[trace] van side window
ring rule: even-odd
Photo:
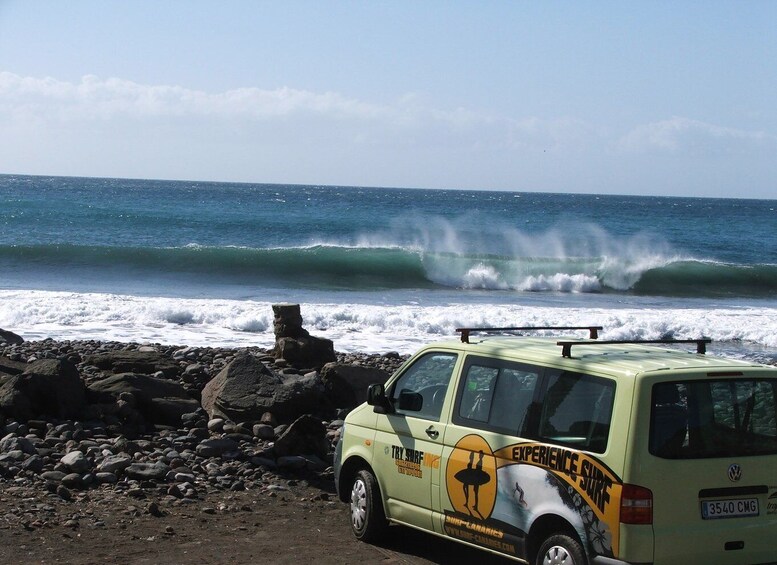
[[[526,366],[484,360],[482,365],[478,359],[468,364],[466,371],[457,411],[454,417],[454,422],[490,430],[517,435],[521,434],[528,420],[527,415],[533,399],[536,386],[539,379],[539,370]]]
[[[483,423],[488,422],[497,379],[499,372],[498,368],[471,365],[467,371],[462,400],[459,407],[459,415],[464,418]]]
[[[401,377],[396,381],[390,394],[390,399],[395,408],[395,413],[433,420],[439,420],[447,390],[452,377],[457,358],[455,353],[429,353],[421,357],[405,370]]]
[[[566,371],[549,375],[540,418],[538,434],[540,440],[599,453],[603,453],[606,449],[610,427],[615,389],[615,381]]]

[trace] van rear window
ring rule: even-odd
[[[652,393],[652,405],[649,448],[650,453],[659,457],[671,459],[692,459],[777,454],[777,379],[747,379],[737,378],[663,383],[654,385]]]

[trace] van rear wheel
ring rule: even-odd
[[[565,534],[554,534],[546,539],[540,547],[535,563],[538,565],[586,565],[586,561],[583,549],[580,543],[576,539]]]
[[[357,539],[366,542],[372,542],[380,540],[385,534],[388,527],[377,482],[373,474],[367,470],[360,470],[355,476],[352,485],[350,504],[351,516],[351,527]]]

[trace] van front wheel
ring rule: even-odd
[[[565,534],[555,534],[546,539],[541,546],[536,558],[535,565],[585,565],[586,563],[584,552],[582,547],[577,540]]]
[[[384,511],[377,481],[372,473],[367,470],[360,470],[355,476],[352,486],[350,503],[351,519],[351,527],[357,539],[366,542],[376,542],[384,536],[388,526]]]

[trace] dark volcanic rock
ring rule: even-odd
[[[329,363],[322,368],[321,377],[325,392],[331,403],[338,408],[353,408],[367,400],[367,390],[370,384],[385,383],[389,376],[388,372],[377,368],[337,363]]]
[[[282,378],[271,371],[255,356],[243,352],[206,385],[202,393],[202,406],[211,418],[221,417],[235,421],[246,421],[258,419],[266,409],[257,407],[272,404],[275,392],[282,384]]]
[[[321,367],[325,364],[336,360],[333,344],[331,340],[312,336],[302,326],[302,318],[299,304],[276,304],[272,305],[274,316],[274,331],[276,338],[276,344],[274,350],[275,359],[282,359],[297,367]]]
[[[284,303],[282,304],[276,304],[272,305],[274,317],[274,331],[276,338],[295,338],[308,337],[309,334],[302,326],[303,321],[299,304],[292,304]]]
[[[27,363],[12,360],[6,357],[0,357],[0,377],[1,379],[3,374],[8,375],[15,375],[23,373],[28,367]]]
[[[24,420],[45,414],[61,418],[75,417],[82,414],[86,405],[85,388],[75,365],[65,360],[44,359],[32,363],[24,372],[5,379],[0,389],[0,413]]]
[[[215,438],[211,439],[207,439],[199,443],[196,448],[197,454],[203,457],[215,457],[220,456],[224,453],[234,451],[238,449],[239,445],[236,441],[228,438]]]
[[[172,425],[180,424],[182,415],[195,411],[200,406],[196,399],[191,398],[180,383],[172,381],[153,377],[148,375],[131,373],[111,375],[104,379],[91,384],[88,388],[89,397],[92,402],[101,403],[115,402],[122,393],[131,393],[136,401],[137,408],[148,422]]]
[[[256,357],[245,352],[240,354],[226,367],[206,385],[202,393],[202,406],[208,413],[211,418],[221,417],[237,422],[259,422],[265,412],[270,412],[280,421],[290,421],[308,411],[321,408],[323,397],[323,389],[317,376],[291,376],[284,379],[270,370]]]
[[[98,464],[97,469],[98,473],[111,473],[115,474],[121,472],[132,464],[133,460],[129,454],[123,453],[107,456]]]
[[[0,440],[0,453],[9,453],[7,452],[18,450],[26,454],[35,455],[37,452],[33,444],[28,439],[11,434],[9,434]]]
[[[160,371],[164,373],[166,377],[176,377],[181,370],[178,364],[168,357],[156,352],[119,350],[88,356],[85,360],[87,364],[93,365],[103,370],[115,373],[137,373],[150,375]]]
[[[309,414],[300,417],[289,426],[276,441],[273,448],[276,456],[281,457],[296,454],[311,454],[326,459],[329,443],[326,438],[326,429],[321,420]]]
[[[327,376],[328,395],[317,372],[295,369],[262,348],[217,348],[94,341],[59,341],[48,339],[15,345],[0,342],[0,389],[15,407],[13,414],[0,409],[0,490],[4,495],[15,491],[26,497],[38,496],[47,506],[72,501],[96,508],[106,501],[145,497],[155,500],[166,492],[173,505],[242,490],[273,493],[287,482],[292,489],[298,478],[330,485],[332,456],[342,421],[331,421],[335,388],[361,390],[360,377],[355,377],[345,368]],[[43,368],[60,368],[50,373],[88,384],[77,389],[92,404],[73,403],[83,408],[68,417],[58,416],[59,401],[68,398],[67,387],[58,382],[42,389],[50,395],[41,399],[22,386],[31,378],[26,372],[41,373]],[[353,353],[337,355],[339,364],[394,370],[402,361],[399,355],[369,355]],[[210,376],[221,373],[222,380],[211,393],[213,404],[225,407],[225,419],[208,422],[208,414],[197,401]],[[31,524],[28,509],[6,507],[0,516],[1,523]],[[129,375],[111,373],[124,363],[137,363]],[[178,368],[172,378],[163,377],[162,362]],[[385,380],[364,375],[364,383]],[[78,373],[69,364],[59,358],[78,364]],[[299,337],[309,335],[303,331],[290,332]],[[236,380],[225,384],[227,374]],[[17,409],[25,404],[30,410]]]
[[[331,340],[310,336],[298,338],[280,338],[276,340],[276,345],[274,350],[276,358],[283,359],[287,361],[296,367],[321,367],[325,364],[336,360],[333,343]]]
[[[0,344],[19,345],[24,343],[24,339],[20,336],[10,331],[0,329]]]
[[[128,477],[143,480],[149,480],[154,479],[159,480],[164,479],[166,475],[170,470],[169,466],[163,463],[159,462],[150,463],[146,462],[138,462],[130,465],[123,471]]]

